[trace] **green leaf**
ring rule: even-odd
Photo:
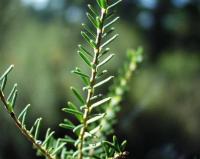
[[[101,81],[93,86],[95,87],[93,88],[96,88],[103,85],[104,84],[108,82],[114,78],[114,76],[111,76],[105,79],[106,80]]]
[[[105,25],[104,26],[104,30],[112,25],[120,19],[120,17],[117,17],[115,18],[109,22]]]
[[[12,70],[14,67],[14,65],[11,65],[3,74],[0,78],[0,81],[4,79],[4,77],[8,75]]]
[[[122,152],[120,150],[120,146],[116,136],[113,136],[113,141],[115,148],[115,149],[118,153]]]
[[[42,145],[46,150],[47,148],[48,147],[50,143],[53,138],[51,134],[51,137],[48,138],[48,137],[51,133],[51,129],[49,127],[46,132],[45,138],[42,144]],[[53,132],[52,131],[52,133],[53,133]]]
[[[103,38],[112,34],[115,30],[115,28],[113,26],[112,28],[103,34]]]
[[[36,119],[34,123],[29,132],[32,134],[34,130],[35,129],[37,124],[39,120],[39,119],[40,118]]]
[[[5,88],[7,81],[7,75],[2,79],[1,87],[0,88],[2,92]]]
[[[87,48],[86,50],[82,45],[78,45],[78,46],[80,50],[80,52],[83,52],[81,53],[86,54],[90,56],[91,57],[93,57],[91,53],[88,51],[87,52]]]
[[[113,10],[109,12],[108,13],[106,16],[106,20],[108,20],[113,19],[116,12],[115,9],[113,12]]]
[[[77,110],[78,110],[78,107],[74,104],[72,102],[68,102],[67,105],[68,105],[70,109]]]
[[[24,115],[25,111],[26,113],[27,111],[31,105],[29,103],[21,112],[18,117],[18,120],[20,120],[20,118]]]
[[[88,36],[86,32],[82,31],[81,32],[82,37],[86,40],[86,41],[92,48],[96,48],[96,45],[94,41]]]
[[[64,148],[62,149],[62,154],[61,154],[61,157],[62,159],[65,159],[67,156],[70,156],[70,157],[73,156],[74,151],[73,150],[66,150],[66,148]],[[63,158],[62,156],[64,156]],[[63,155],[64,154],[64,155]],[[69,159],[70,159],[70,158]],[[71,159],[72,159],[72,158]]]
[[[65,137],[60,139],[62,142],[71,143],[75,143],[75,140],[70,137],[71,136],[65,135]]]
[[[107,143],[103,142],[103,147],[106,154],[106,157],[110,157],[109,150],[109,145],[108,147]]]
[[[21,123],[24,128],[25,126],[25,121],[27,113],[27,112],[26,110],[22,116],[22,120]]]
[[[90,109],[92,110],[92,109],[102,105],[106,103],[111,100],[111,97],[110,97],[103,99],[91,105]]]
[[[90,99],[93,100],[95,100],[99,98],[102,98],[104,96],[101,94],[99,94],[94,96]]]
[[[97,65],[97,67],[101,67],[102,66],[111,60],[115,55],[116,54],[112,54],[110,55],[105,59]]]
[[[107,48],[100,54],[99,59],[103,56],[107,54],[110,50],[110,48]]]
[[[79,108],[82,110],[87,109],[87,107],[88,106],[84,105]]]
[[[58,148],[61,143],[60,137],[56,142],[54,146],[54,150],[55,148],[56,150],[57,146]]]
[[[91,89],[90,85],[88,85],[84,87],[81,89],[84,91]]]
[[[115,40],[119,35],[117,34],[115,35],[108,40],[103,44],[102,43],[101,48],[104,48],[105,47]]]
[[[75,106],[73,103],[70,102],[68,102],[68,105],[70,109],[77,111],[78,113],[72,114],[75,115],[76,118],[81,122],[83,120],[83,116],[82,113],[78,110],[77,106]],[[72,113],[70,113],[71,115]],[[69,113],[69,112],[68,113]]]
[[[109,6],[108,7],[109,10],[117,5],[121,2],[122,2],[122,0],[118,0],[118,1],[114,3]]]
[[[107,0],[97,0],[97,2],[100,8],[107,9]]]
[[[68,129],[73,130],[75,126],[73,125],[61,123],[60,125],[59,123],[59,126],[65,129]]]
[[[91,134],[87,132],[85,132],[84,136],[85,140],[86,138],[90,138],[94,136],[94,135]]]
[[[123,152],[125,149],[127,145],[127,141],[125,141],[127,140],[123,141],[120,147],[120,150]]]
[[[93,135],[94,134],[96,134],[99,130],[100,132],[101,126],[97,126],[96,128],[92,129],[89,133]]]
[[[74,133],[77,133],[77,131],[79,135],[79,131],[81,130],[82,127],[83,129],[83,124],[79,124],[81,125],[77,125],[73,130]]]
[[[90,80],[88,75],[88,77],[81,76],[82,80],[85,84],[85,85],[89,85],[90,84],[89,81]],[[81,68],[76,67],[76,71],[81,72],[79,73],[85,74],[79,69]]]
[[[64,124],[67,124],[75,126],[69,119],[64,119]]]
[[[56,155],[56,153],[57,153],[67,144],[65,143],[61,143],[58,147],[54,149],[53,153],[50,155]]]
[[[95,19],[91,14],[87,13],[86,14],[88,18],[95,28],[99,28],[100,26],[99,27],[99,22],[97,22],[97,18]]]
[[[108,70],[104,70],[100,73],[96,75],[98,76],[95,78],[100,78],[101,77],[108,72]]]
[[[74,70],[71,72],[82,77],[88,78],[89,80],[89,76],[79,71],[75,70]]]
[[[109,158],[110,157],[114,156],[116,150],[112,148],[109,149],[109,156],[110,154]]]
[[[12,106],[14,108],[16,101],[18,93],[18,91],[16,89],[12,97],[12,99],[10,103]]]
[[[102,142],[110,148],[115,149],[115,146],[111,143],[108,141],[104,141]]]
[[[92,36],[94,37],[92,38],[96,38],[96,36],[94,32],[88,27],[87,26],[86,24],[82,23],[83,28]]]
[[[43,143],[42,142],[42,146],[46,146],[46,143],[47,145],[49,141],[55,133],[53,130],[51,133],[49,128],[46,133],[45,139]]]
[[[40,118],[36,120],[36,127],[35,131],[34,138],[37,139],[39,134],[39,129],[41,124],[42,118]]]
[[[101,114],[99,114],[94,117],[93,117],[88,120],[87,119],[87,124],[90,124],[95,122],[101,119],[105,116],[105,113]]]
[[[74,94],[83,106],[84,104],[85,106],[85,102],[83,98],[77,90],[73,87],[71,87],[71,89]]]
[[[93,7],[89,4],[88,5],[89,10],[93,13],[94,16],[98,16],[98,14]]]
[[[14,85],[11,91],[8,96],[7,101],[8,102],[10,102],[11,101],[13,97],[16,92],[17,84],[14,84]]]
[[[74,144],[75,147],[77,147],[77,145],[81,142],[80,139],[77,139],[75,143]],[[78,151],[77,150],[74,154],[73,152],[73,156],[76,156]]]
[[[61,109],[65,112],[66,112],[70,114],[77,115],[81,115],[82,117],[82,112],[81,112],[77,110],[66,108]]]
[[[68,154],[66,153],[68,152],[66,148],[64,147],[61,152],[60,157],[61,159],[65,159]],[[64,140],[64,142],[65,142],[65,141]]]
[[[82,52],[78,52],[80,56],[86,64],[90,67],[92,66],[90,61],[88,57]]]
[[[89,144],[87,147],[86,145],[83,149],[83,152],[90,150],[95,149],[101,146],[101,142],[97,142],[99,143]]]

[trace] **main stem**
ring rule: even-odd
[[[94,50],[94,56],[93,60],[92,65],[93,66],[91,72],[90,84],[90,88],[88,90],[86,104],[86,109],[84,110],[83,123],[83,128],[81,130],[79,137],[80,142],[78,146],[79,156],[78,154],[78,159],[83,159],[83,151],[84,137],[87,127],[87,123],[88,117],[90,113],[91,99],[93,97],[94,93],[94,86],[96,82],[97,68],[98,63],[99,65],[99,60],[98,60],[101,50],[101,44],[103,31],[104,21],[106,16],[107,10],[105,9],[101,9],[100,26],[97,30],[97,35],[95,43],[96,43],[96,48]]]

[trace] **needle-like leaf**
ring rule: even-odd
[[[82,36],[91,47],[94,48],[96,47],[95,42],[88,36],[86,32],[82,31],[81,34]]]
[[[88,7],[91,12],[92,12],[95,17],[99,16],[98,15],[98,14],[92,6],[91,4],[88,4]]]
[[[56,148],[55,148],[52,154],[53,155],[54,155],[62,149],[66,144],[67,143],[62,143]]]
[[[48,135],[47,133],[44,141],[43,140],[42,146],[45,146],[55,133],[53,130],[51,133],[49,128],[48,131],[47,129]]]
[[[86,64],[90,67],[92,66],[90,61],[88,57],[82,52],[78,52],[80,56]]]
[[[81,52],[90,56],[91,57],[93,57],[91,53],[88,51],[87,52],[87,48],[86,50],[82,45],[78,45],[78,46],[80,50],[80,52]]]
[[[101,81],[93,86],[95,87],[93,88],[96,88],[103,85],[104,84],[108,82],[114,78],[114,76],[111,76],[105,79],[106,80]]]
[[[103,48],[108,45],[116,39],[119,35],[117,34],[115,35],[108,40],[103,44],[102,43],[101,48]]]
[[[7,74],[2,80],[2,81],[0,88],[2,92],[5,88],[7,80]]]
[[[90,124],[96,122],[96,121],[101,119],[106,115],[104,114],[99,114],[93,117],[88,120],[87,119],[87,124]]]
[[[115,54],[112,54],[108,56],[108,57],[98,64],[97,68],[98,66],[98,68],[102,66],[108,62],[113,58]]]
[[[59,125],[59,126],[65,129],[68,129],[73,130],[75,126],[70,124],[68,124],[64,123],[66,124],[62,123],[60,124]]]
[[[66,108],[61,109],[65,112],[75,115],[82,115],[82,112],[81,112],[77,110]]]
[[[12,70],[14,67],[14,65],[11,65],[2,75],[0,78],[0,81],[4,79],[3,78],[9,74]]]
[[[10,103],[12,106],[14,108],[16,101],[18,93],[18,91],[16,89],[13,95]]]
[[[103,99],[91,105],[90,109],[92,110],[92,109],[102,105],[106,103],[111,100],[111,97],[110,97]]]
[[[37,122],[35,130],[34,138],[37,140],[39,133],[39,129],[41,124],[42,118],[40,118],[35,121],[37,121],[36,124]]]
[[[123,1],[121,0],[119,0],[114,3],[108,6],[108,8],[109,10],[117,5],[121,2]]]
[[[111,21],[104,26],[104,30],[105,29],[109,27],[119,20],[120,18],[121,17],[117,17]]]
[[[12,98],[16,91],[17,85],[18,84],[14,84],[14,85],[10,93],[9,94],[8,99],[7,97],[7,102],[10,102]]]
[[[71,87],[71,89],[74,94],[80,102],[83,106],[85,103],[84,99],[83,98],[77,90],[73,87]]]
[[[86,13],[86,14],[88,18],[95,28],[99,28],[100,26],[99,27],[99,22],[97,20],[98,18],[95,19],[90,13]]]
[[[92,38],[96,38],[96,35],[95,34],[86,24],[82,23],[83,28],[92,36],[94,37]]]
[[[82,77],[89,78],[89,76],[79,71],[75,70],[73,70],[72,73],[76,74]]]
[[[20,120],[22,116],[23,116],[26,111],[27,113],[27,111],[31,105],[29,103],[21,112],[18,117],[18,120]]]

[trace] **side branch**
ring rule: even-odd
[[[38,149],[43,155],[49,159],[57,159],[57,158],[51,155],[48,151],[49,150],[47,150],[40,145],[29,132],[22,124],[18,119],[16,116],[16,115],[13,111],[9,111],[9,105],[6,100],[3,92],[0,89],[0,98],[6,109],[10,116],[13,120],[15,124],[20,131],[25,137],[26,139],[32,143],[34,147]]]

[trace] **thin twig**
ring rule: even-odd
[[[40,145],[29,132],[22,124],[18,119],[16,116],[17,115],[13,112],[14,111],[10,112],[8,110],[9,105],[8,105],[3,92],[0,89],[0,98],[6,109],[10,116],[13,120],[15,124],[20,131],[26,138],[29,141],[33,144],[33,146],[37,148],[43,155],[49,159],[57,159],[57,158],[51,155],[48,151],[49,150],[47,150]]]

